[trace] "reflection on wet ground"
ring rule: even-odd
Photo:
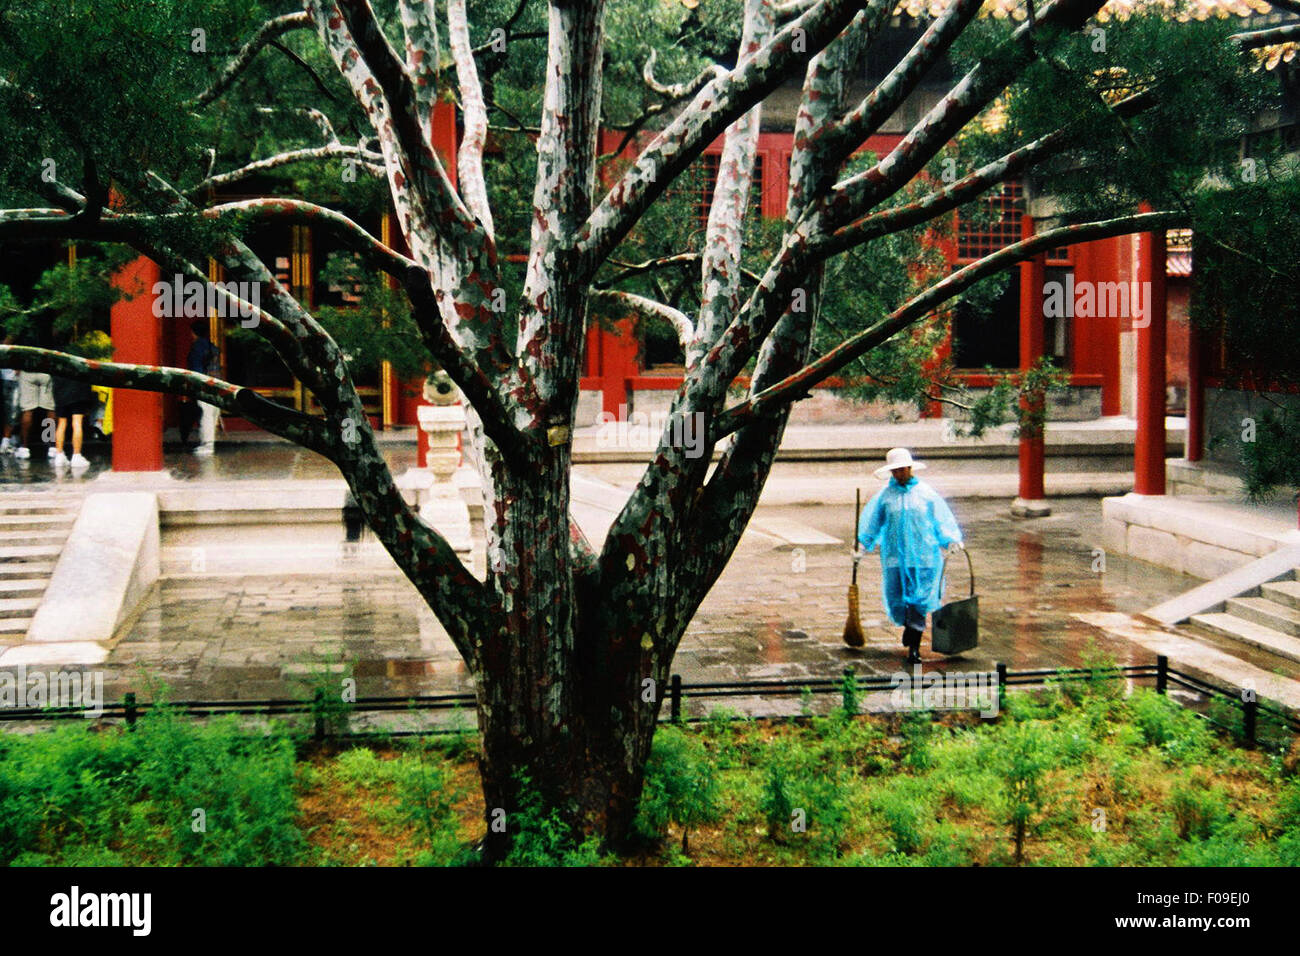
[[[256,440],[220,441],[216,455],[199,457],[175,442],[164,445],[164,471],[177,480],[203,480],[340,479],[338,469],[325,458],[284,441],[259,435]],[[85,448],[84,455],[90,462],[90,468],[73,472],[69,467],[56,468],[41,447],[32,450],[31,459],[20,460],[11,455],[0,455],[0,493],[38,490],[83,485],[110,469],[111,449],[106,443],[93,443]],[[415,440],[405,440],[410,429],[405,432],[390,431],[381,436],[380,450],[396,475],[416,464]]]
[[[464,665],[409,583],[395,574],[356,580],[320,577],[201,578],[163,582],[126,638],[111,652],[107,690],[113,697],[130,688],[143,693],[145,675],[167,682],[175,699],[243,699],[296,696],[305,676],[332,663],[350,662],[361,696],[442,693],[473,689]],[[1195,584],[1195,580],[1099,550],[1101,511],[1098,499],[1059,499],[1048,519],[1013,519],[1004,500],[953,501],[973,558],[981,604],[981,647],[955,660],[926,653],[928,666],[983,671],[1002,661],[1013,669],[1067,666],[1079,663],[1090,641],[1123,663],[1147,661],[1150,655],[1073,619],[1074,612],[1103,610],[1140,611]],[[698,613],[682,643],[673,668],[688,682],[770,678],[837,677],[846,666],[863,673],[890,674],[902,669],[903,649],[880,604],[878,559],[867,557],[859,574],[867,647],[855,651],[841,644],[850,568],[848,515],[843,508],[793,507],[764,510],[764,515],[792,519],[845,539],[844,546],[768,551],[758,538],[746,539]],[[950,570],[948,597],[964,596],[968,586],[965,568]],[[746,710],[743,699],[725,701]],[[797,698],[780,706],[798,709]]]
[[[97,444],[84,447],[83,454],[90,462],[89,468],[73,470],[68,466],[56,467],[43,448],[32,448],[30,459],[19,459],[11,454],[0,454],[0,492],[60,491],[79,487],[96,478],[109,468],[110,451],[107,445]]]

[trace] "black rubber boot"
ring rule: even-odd
[[[909,627],[904,629],[903,642],[908,649],[907,663],[920,663],[922,659],[919,653],[919,647],[922,636],[922,631]]]

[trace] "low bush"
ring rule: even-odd
[[[681,828],[680,852],[689,857],[689,829],[716,820],[721,810],[717,776],[701,741],[676,727],[664,726],[656,732],[646,770],[644,786],[639,808],[638,825],[648,835],[660,837],[665,836],[670,823]]]

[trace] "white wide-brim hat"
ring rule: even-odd
[[[911,467],[914,472],[924,471],[927,466],[923,463],[914,461],[909,450],[905,448],[893,448],[887,452],[885,464],[874,472],[875,477],[882,480],[887,479],[892,471],[899,468]]]

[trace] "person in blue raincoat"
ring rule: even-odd
[[[903,627],[902,643],[908,648],[908,663],[921,662],[919,648],[928,615],[941,607],[943,550],[964,548],[962,533],[949,506],[933,488],[912,474],[925,469],[925,464],[914,461],[908,449],[896,448],[888,452],[885,465],[875,472],[876,478],[888,479],[887,485],[873,497],[858,519],[858,544],[868,553],[879,547],[881,552],[883,604],[892,622]]]

